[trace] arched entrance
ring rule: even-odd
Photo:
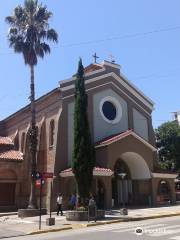
[[[13,170],[9,169],[4,169],[0,170],[0,208],[6,206],[15,206],[15,194],[17,179],[16,173]]]
[[[112,180],[112,197],[114,201],[114,206],[120,206],[124,204],[131,204],[132,202],[132,182],[129,168],[123,160],[118,160],[115,165],[114,168],[114,177]]]
[[[100,179],[98,179],[97,186],[97,204],[99,209],[104,209],[105,207],[105,187],[103,183]]]

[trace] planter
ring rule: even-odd
[[[46,225],[49,226],[55,225],[55,218],[54,218],[50,217],[52,218],[47,218],[46,221]]]
[[[70,211],[66,212],[66,220],[73,221],[88,221],[88,211],[77,211],[73,210],[75,211]],[[97,210],[96,220],[104,219],[105,217],[105,210]]]
[[[23,218],[28,217],[39,216],[40,212],[40,210],[38,209],[19,209],[18,212],[18,217]],[[41,210],[41,215],[46,215],[47,213],[47,209],[42,208],[44,209]]]
[[[120,215],[128,215],[128,209],[127,208],[124,208],[120,209]]]

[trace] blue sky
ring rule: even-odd
[[[108,60],[111,53],[115,58],[116,62],[122,66],[122,72],[142,91],[155,102],[155,109],[153,113],[153,125],[156,127],[165,121],[171,120],[171,111],[180,110],[180,15],[179,11],[180,7],[180,0],[138,0],[134,1],[130,0],[97,0],[86,1],[82,0],[42,0],[41,2],[47,5],[54,15],[51,21],[51,26],[56,29],[59,34],[59,41],[58,45],[52,45],[52,52],[50,56],[46,56],[44,60],[40,60],[36,70],[36,98],[58,86],[58,81],[71,77],[75,73],[79,56],[83,57],[83,62],[85,66],[89,64],[93,61],[92,56],[95,51],[100,58],[99,61]],[[4,22],[4,18],[12,13],[13,7],[24,2],[21,0],[7,0],[5,1],[0,1],[0,56],[1,69],[0,118],[1,120],[28,103],[29,89],[29,69],[25,66],[21,55],[15,54],[8,46],[7,37],[8,25]]]

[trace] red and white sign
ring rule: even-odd
[[[45,172],[42,174],[43,178],[47,179],[45,178],[53,178],[54,174],[51,172]]]
[[[39,178],[38,181],[37,179],[35,183],[36,187],[40,187],[41,185],[41,180]]]
[[[35,184],[37,188],[40,188],[42,183],[42,187],[45,183],[45,180],[43,179],[39,179],[35,181],[37,182]]]

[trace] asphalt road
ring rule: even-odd
[[[24,236],[12,238],[8,238],[8,240],[82,240],[112,240],[120,240],[118,239],[127,240],[157,240],[155,239],[162,240],[180,240],[180,217],[168,217],[170,218],[165,218],[150,220],[141,221],[133,222],[127,222],[115,224],[111,224],[86,228],[73,230],[69,230],[61,232],[49,233],[31,236]]]

